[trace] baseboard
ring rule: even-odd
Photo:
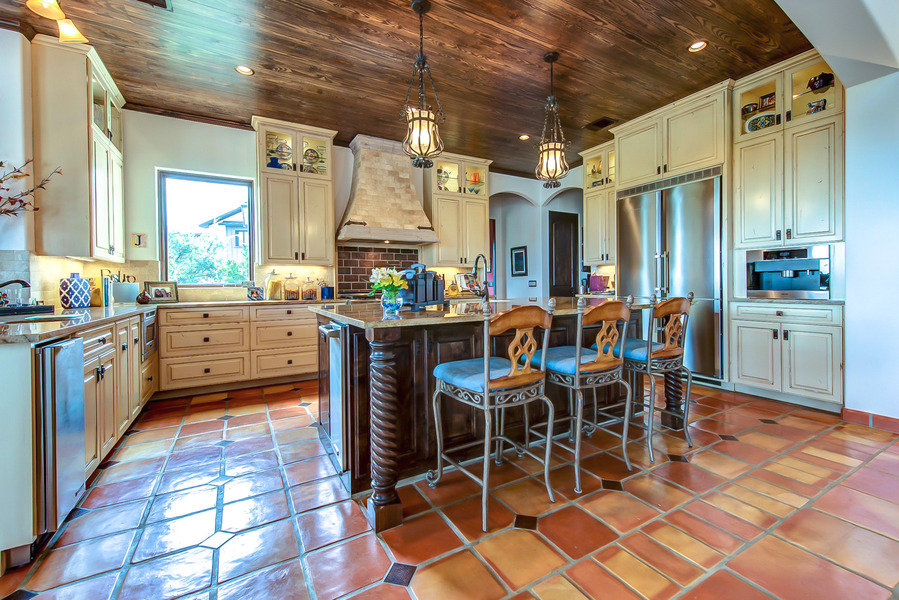
[[[845,421],[856,424],[883,430],[893,433],[899,434],[899,418],[895,418],[846,408],[842,408],[842,417]]]

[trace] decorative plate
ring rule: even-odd
[[[308,165],[304,165],[303,170],[305,173],[319,174],[319,172],[316,168],[312,166],[307,164]]]
[[[292,155],[292,151],[291,146],[285,143],[282,143],[277,146],[276,150],[277,156],[281,159],[289,159]]]
[[[776,114],[773,112],[766,112],[754,116],[746,121],[745,126],[745,131],[748,133],[754,132],[772,126],[776,124]]]
[[[316,163],[321,157],[317,151],[313,149],[307,149],[304,153],[304,161],[312,164]]]

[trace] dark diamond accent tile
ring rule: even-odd
[[[722,440],[731,441],[739,441],[737,437],[732,435],[728,435],[720,434],[719,436]]]
[[[84,515],[89,514],[90,511],[82,508],[74,508],[69,514],[64,521],[68,522],[78,518]]]
[[[214,445],[222,448],[226,447],[232,444],[233,443],[235,443],[234,440],[224,440],[215,444]]]
[[[534,516],[530,516],[526,515],[516,514],[514,525],[515,528],[523,529],[536,530],[537,526],[538,518]]]
[[[29,591],[20,589],[5,597],[1,600],[29,600],[37,596],[38,594],[34,592]]]
[[[401,586],[408,586],[416,570],[416,566],[400,563],[394,563],[389,570],[384,580],[385,583]]]
[[[232,415],[227,415],[217,418],[217,420],[228,421],[235,417]]]
[[[301,402],[299,405],[299,406],[304,407],[310,406],[312,404],[308,402]]]
[[[761,419],[759,420],[763,423],[770,424],[778,424],[778,421],[770,419]]]
[[[602,489],[608,490],[623,491],[623,487],[620,481],[608,480],[602,479]]]
[[[115,465],[120,464],[120,461],[112,460],[104,462],[97,468],[104,469],[106,469]]]
[[[688,458],[681,455],[669,454],[667,455],[670,461],[677,462],[689,462]]]

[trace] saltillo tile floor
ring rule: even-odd
[[[315,383],[303,383],[151,403],[91,481],[89,492],[46,551],[32,564],[0,577],[0,597],[64,600],[226,600],[338,598],[399,599],[631,599],[885,599],[899,595],[899,444],[895,435],[846,423],[836,416],[740,394],[696,387],[693,399],[692,450],[677,433],[656,436],[656,462],[651,464],[640,440],[629,446],[634,473],[626,471],[617,438],[599,431],[584,444],[582,495],[575,494],[571,454],[557,450],[552,475],[557,501],[547,502],[538,464],[528,459],[508,461],[493,472],[489,534],[480,531],[479,487],[455,471],[433,490],[420,480],[400,487],[406,520],[401,526],[375,536],[355,500],[342,488],[312,425],[318,412]]]

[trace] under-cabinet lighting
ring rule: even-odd
[[[707,42],[701,40],[695,42],[689,46],[688,50],[695,53],[701,51],[707,47]]]
[[[57,21],[59,33],[59,41],[62,43],[87,43],[88,39],[84,36],[81,33],[70,19],[61,19]]]
[[[43,17],[54,20],[58,20],[66,18],[64,13],[59,6],[57,0],[28,0],[26,3],[26,7],[35,13]]]
[[[254,75],[255,71],[248,66],[244,65],[239,65],[234,68],[240,75],[250,76]]]

